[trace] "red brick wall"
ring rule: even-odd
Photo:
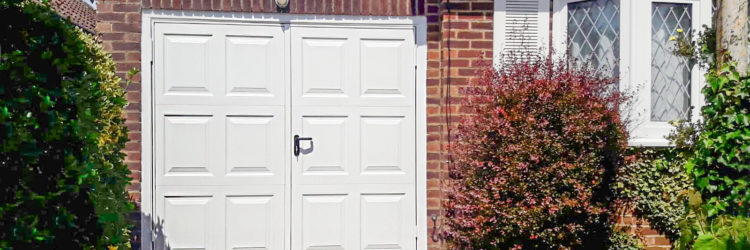
[[[363,15],[381,15],[404,16],[412,14],[412,0],[290,0],[287,10],[279,10],[273,0],[142,0],[143,8],[150,9],[196,10],[209,11],[259,12],[265,12],[269,13],[280,12],[286,12],[300,14]]]
[[[272,0],[99,0],[96,30],[102,39],[105,49],[110,51],[117,65],[118,74],[123,77],[130,68],[140,68],[140,45],[141,9],[168,9],[255,12],[286,12],[300,14],[383,15],[425,15],[428,21],[427,99],[428,128],[427,145],[427,191],[428,217],[438,216],[437,224],[428,218],[429,249],[445,249],[439,239],[441,220],[442,179],[446,178],[448,156],[445,152],[449,141],[450,127],[454,126],[460,113],[458,105],[461,99],[458,91],[475,77],[478,69],[488,64],[492,51],[492,30],[493,2],[489,0],[454,0],[444,4],[439,0],[291,0],[287,10],[278,10]],[[126,115],[130,141],[126,146],[127,163],[132,172],[133,181],[129,189],[131,198],[140,204],[140,150],[141,136],[140,111],[140,75],[127,87],[129,104]],[[647,243],[664,245],[664,240],[646,228],[642,231]],[[632,218],[625,218],[622,222],[633,222]],[[137,229],[133,235],[140,235]]]
[[[141,5],[140,0],[98,0],[96,31],[103,43],[103,47],[111,53],[116,65],[117,74],[124,79],[128,71],[133,68],[140,69],[140,41]],[[130,140],[126,145],[125,151],[126,157],[125,161],[132,173],[132,180],[128,190],[130,198],[137,203],[138,207],[132,219],[137,226],[131,235],[135,238],[134,249],[139,249],[140,223],[140,211],[141,169],[140,161],[141,151],[141,132],[140,73],[132,79],[132,84],[126,86],[129,104],[126,108],[126,124],[129,130],[128,135]]]
[[[117,73],[121,78],[125,78],[128,71],[133,68],[140,69],[140,1],[126,0],[107,0],[98,2],[96,31],[102,41],[104,48],[110,52],[117,65]],[[130,196],[135,202],[140,202],[140,146],[141,134],[140,113],[141,109],[140,102],[140,74],[132,79],[133,83],[126,86],[129,104],[126,108],[126,124],[129,130],[128,136],[130,140],[126,145],[125,151],[127,155],[125,161],[132,172],[133,180],[129,189]]]
[[[441,6],[438,1],[428,1],[426,8],[428,21],[428,39],[427,106],[428,122],[427,167],[428,185],[427,189],[428,197],[427,203],[429,217],[434,215],[438,217],[436,226],[432,219],[428,219],[428,235],[439,236],[442,225],[442,217],[441,201],[443,197],[441,180],[447,178],[447,171],[449,157],[446,153],[450,140],[450,129],[455,123],[460,113],[459,104],[462,99],[458,91],[475,78],[477,71],[490,63],[492,48],[492,32],[493,2],[487,0],[477,1],[463,0],[461,1],[452,1]],[[429,237],[429,249],[443,249],[446,245],[440,244],[439,237]]]

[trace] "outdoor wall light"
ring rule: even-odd
[[[289,0],[275,0],[276,5],[280,8],[286,8],[289,2]]]

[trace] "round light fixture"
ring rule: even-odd
[[[276,5],[280,8],[286,8],[289,2],[289,0],[275,0]]]

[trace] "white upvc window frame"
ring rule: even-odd
[[[664,137],[675,128],[667,122],[657,121],[651,121],[651,60],[651,23],[652,3],[673,3],[692,4],[692,30],[701,31],[704,25],[711,26],[711,0],[620,0],[620,90],[633,96],[632,105],[627,110],[623,110],[624,117],[629,119],[630,125],[628,129],[630,133],[629,145],[634,146],[668,146],[670,142]],[[569,3],[580,2],[590,0],[555,0],[553,6],[553,36],[552,45],[557,53],[567,53],[567,7]],[[705,84],[704,71],[697,64],[693,66],[691,78],[691,121],[699,120],[700,110],[705,101],[700,91]]]

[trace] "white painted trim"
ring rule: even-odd
[[[632,93],[635,99],[631,110],[621,110],[627,114],[632,114],[631,121],[629,145],[634,146],[668,146],[668,142],[664,137],[674,128],[666,122],[650,122],[651,72],[651,2],[692,3],[698,15],[693,15],[693,30],[700,30],[703,25],[711,25],[711,0],[662,0],[632,1],[620,0],[620,90],[626,93]],[[567,4],[586,0],[559,0],[554,2],[553,11],[553,46],[558,54],[564,54],[567,50]],[[692,115],[694,121],[698,118],[704,101],[699,91],[706,82],[703,76],[705,72],[696,65],[693,71],[693,79],[694,85],[691,90],[691,98],[694,108]]]
[[[426,189],[427,185],[426,162],[427,124],[426,103],[427,31],[427,22],[424,16],[397,17],[393,16],[355,16],[246,13],[213,12],[159,10],[142,10],[141,45],[141,124],[141,157],[141,248],[145,250],[152,250],[152,241],[153,191],[153,114],[153,80],[151,66],[154,51],[152,47],[153,31],[153,24],[163,22],[245,24],[249,23],[258,24],[266,23],[273,24],[293,24],[297,26],[326,26],[375,27],[382,28],[391,26],[398,27],[410,26],[415,28],[416,34],[416,122],[416,180],[417,238],[416,249],[427,249],[427,198]],[[286,238],[285,246],[289,247],[290,238]],[[287,165],[291,165],[291,160],[287,160]],[[286,226],[287,233],[291,227]],[[290,43],[287,37],[284,42]]]
[[[493,65],[499,65],[500,53],[504,50],[506,31],[506,15],[507,9],[505,4],[507,0],[494,0],[493,27]],[[550,37],[549,31],[550,27],[549,19],[550,11],[550,0],[527,0],[530,1],[534,1],[539,3],[537,16],[539,21],[538,25],[537,42],[540,49],[543,49],[542,54],[547,54],[547,50],[550,45],[549,37]]]
[[[415,171],[417,190],[416,194],[417,220],[417,249],[426,250],[428,245],[427,204],[427,148],[427,95],[426,91],[427,63],[427,27],[425,18],[422,17],[415,20],[416,40],[417,45],[416,54],[416,114],[416,133],[415,140],[417,141],[416,146],[416,173]]]
[[[142,17],[141,32],[141,136],[141,221],[141,249],[148,250],[153,248],[152,242],[153,202],[153,193],[154,189],[153,180],[153,160],[152,156],[153,148],[153,124],[152,83],[153,79],[151,62],[153,58],[152,49],[152,44],[153,32],[150,17],[144,14]]]

